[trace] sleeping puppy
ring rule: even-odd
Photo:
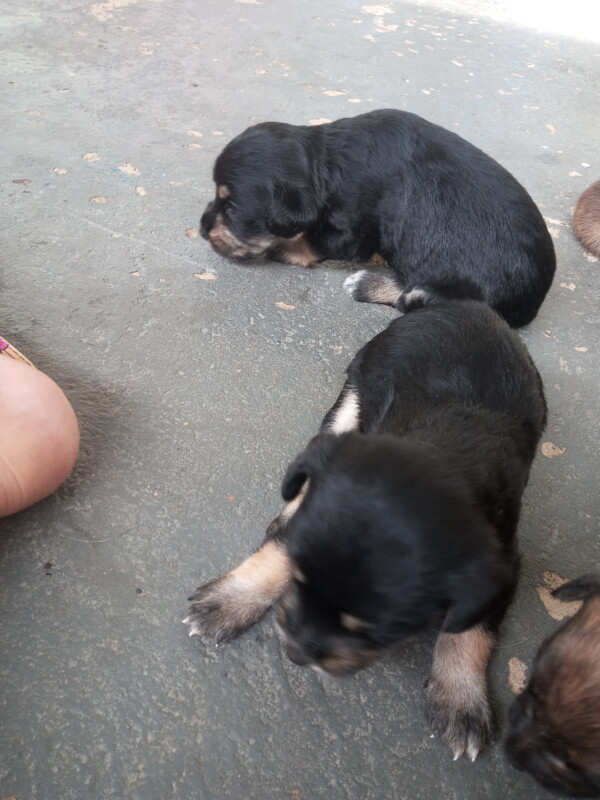
[[[556,793],[576,797],[600,797],[600,575],[588,575],[561,586],[552,593],[564,601],[584,600],[583,605],[576,615],[543,643],[536,657],[532,675],[523,693],[514,701],[510,714],[510,725],[507,748],[511,760],[518,768],[527,770],[543,785]]]
[[[264,544],[235,570],[200,587],[192,597],[186,621],[190,633],[227,640],[243,632],[279,599],[278,620],[285,634],[287,653],[296,664],[315,666],[337,675],[361,668],[409,635],[441,622],[426,693],[429,722],[458,758],[465,752],[473,760],[490,737],[491,717],[486,688],[486,672],[500,622],[511,599],[519,570],[515,536],[523,491],[545,421],[546,409],[541,380],[522,342],[494,311],[477,301],[445,301],[403,315],[361,349],[348,367],[346,385],[323,421],[320,433],[288,469],[281,492],[288,504],[269,527]]]
[[[307,267],[327,258],[366,262],[376,253],[388,262],[393,277],[363,270],[348,278],[344,286],[359,301],[389,304],[405,311],[438,298],[478,298],[497,310],[514,328],[528,324],[535,316],[551,284],[555,270],[553,241],[537,208],[525,189],[498,163],[459,136],[410,113],[395,110],[380,110],[328,124],[310,127],[271,122],[254,125],[232,140],[218,157],[214,169],[216,196],[201,217],[200,232],[220,255],[238,259],[268,258]]]

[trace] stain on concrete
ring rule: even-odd
[[[554,597],[550,592],[565,583],[570,579],[564,578],[555,572],[549,571],[545,571],[542,576],[543,584],[537,587],[537,593],[548,613],[554,620],[561,620],[571,617],[578,611],[581,606],[581,602],[563,602]]]
[[[121,173],[128,175],[132,175],[139,176],[141,171],[128,162],[120,164],[117,168]]]
[[[95,3],[89,6],[88,13],[100,22],[105,22],[114,17],[114,12],[122,10],[128,6],[143,2],[149,2],[160,3],[164,0],[105,0],[105,2]]]
[[[540,449],[541,453],[547,458],[551,459],[559,457],[563,455],[567,450],[567,448],[562,448],[550,441],[546,441],[541,444]]]
[[[508,662],[508,684],[511,690],[515,694],[519,694],[525,687],[527,683],[527,667],[524,662],[515,656],[512,656]]]
[[[214,273],[210,272],[205,272],[201,273],[194,273],[194,277],[195,277],[202,280],[215,280],[218,278],[217,277]]]

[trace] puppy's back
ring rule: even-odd
[[[386,187],[378,207],[383,233],[378,251],[398,271],[407,294],[416,286],[444,299],[467,297],[481,299],[494,308],[514,327],[526,325],[534,318],[553,281],[556,264],[553,242],[540,211],[527,191],[505,167],[475,145],[455,133],[409,112],[391,109],[383,109],[333,123],[317,133],[329,142],[328,151],[335,160],[343,154],[344,169],[337,174],[361,176],[361,186],[371,186],[374,178]],[[348,203],[348,184],[339,188]],[[364,199],[362,190],[357,196],[360,203]]]
[[[434,408],[441,405],[456,405],[488,410],[519,423],[527,433],[527,437],[535,447],[546,421],[546,407],[541,378],[523,342],[499,315],[480,301],[448,301],[414,310],[394,321],[359,352],[349,368],[349,379],[359,385],[365,408],[382,406],[372,395],[388,391],[408,420],[419,410],[425,407]]]
[[[594,255],[600,257],[600,181],[597,181],[582,193],[578,201],[573,214],[573,230],[585,248]]]

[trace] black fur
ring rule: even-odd
[[[366,261],[377,252],[389,263],[397,286],[406,294],[422,288],[425,302],[441,298],[462,297],[480,299],[498,311],[514,327],[525,325],[535,317],[556,272],[553,243],[540,213],[525,189],[497,162],[459,136],[410,113],[396,110],[381,110],[315,127],[269,122],[253,125],[228,144],[215,163],[214,174],[216,185],[227,187],[229,197],[218,197],[207,206],[199,229],[207,239],[218,220],[239,240],[236,246],[214,239],[213,246],[222,254],[240,258],[263,256],[305,265],[329,258]],[[288,249],[293,237],[301,235],[309,255],[291,255]],[[405,308],[403,299],[394,305]]]
[[[296,661],[319,663],[336,649],[379,650],[445,616],[444,630],[457,633],[481,622],[493,631],[502,619],[517,580],[518,559],[515,537],[523,491],[547,416],[541,379],[523,343],[493,311],[476,301],[454,301],[426,307],[399,318],[360,351],[349,366],[347,383],[340,399],[325,418],[322,431],[288,469],[281,489],[285,500],[293,499],[308,478],[308,492],[286,529],[288,553],[305,580],[294,581],[283,601],[285,625]],[[350,389],[360,397],[360,431],[336,435],[329,433],[342,397]],[[342,612],[364,621],[365,629],[349,633],[340,622]]]

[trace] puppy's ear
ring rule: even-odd
[[[274,190],[271,204],[267,212],[266,223],[267,230],[276,236],[290,238],[305,231],[315,224],[318,218],[317,204],[310,188],[304,187],[277,185]]]
[[[561,601],[568,602],[588,599],[594,596],[600,595],[600,575],[594,574],[586,574],[586,575],[568,582],[553,590],[552,594]]]
[[[323,471],[329,458],[339,441],[339,437],[331,434],[320,434],[313,438],[303,453],[299,455],[289,467],[283,480],[282,487],[282,497],[287,502],[293,500],[299,493],[306,480]]]
[[[460,633],[493,616],[496,609],[503,610],[509,603],[516,585],[517,575],[517,565],[508,563],[495,553],[490,553],[486,559],[477,558],[464,569],[450,576],[449,583],[450,604],[442,630],[449,633]]]

